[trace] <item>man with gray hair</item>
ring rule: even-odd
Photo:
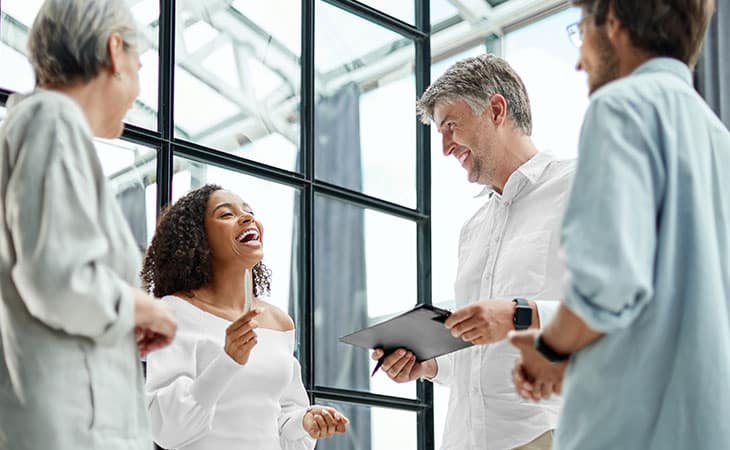
[[[560,224],[574,168],[573,161],[561,161],[548,154],[538,152],[530,137],[532,130],[530,106],[526,90],[520,78],[504,59],[488,54],[459,61],[429,87],[417,104],[422,120],[427,123],[433,120],[442,136],[443,156],[453,156],[467,172],[469,181],[485,185],[486,202],[462,228],[458,252],[459,263],[455,287],[457,309],[445,323],[453,335],[479,345],[443,357],[418,363],[408,349],[401,349],[385,358],[382,368],[395,382],[407,382],[423,377],[451,387],[442,450],[487,449],[550,449],[559,410],[559,399],[537,405],[522,401],[510,384],[510,369],[518,354],[505,340],[510,330],[536,329],[549,321],[557,306],[556,302],[528,301],[523,299],[554,298],[560,291],[565,268],[558,256]],[[384,353],[377,349],[371,357],[378,359]],[[483,300],[501,297],[509,300]]]

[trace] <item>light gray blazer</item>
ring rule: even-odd
[[[128,226],[109,187],[94,148],[91,131],[80,108],[67,95],[39,89],[26,98],[11,98],[11,106],[0,130],[0,360],[0,449],[21,450],[152,449],[143,395],[143,381],[133,333],[133,303],[130,285],[137,283],[140,256]]]

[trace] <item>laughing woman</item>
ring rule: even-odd
[[[255,217],[249,205],[236,195],[213,185],[207,185],[189,193],[163,213],[145,259],[142,276],[146,286],[174,310],[178,319],[178,338],[167,348],[149,356],[147,378],[148,404],[155,441],[168,449],[267,450],[312,450],[316,438],[325,438],[344,431],[348,420],[333,408],[316,406],[310,408],[297,361],[293,356],[295,338],[293,321],[286,313],[260,299],[270,289],[270,272],[263,264],[263,226]],[[244,274],[250,271],[254,283],[247,283]]]

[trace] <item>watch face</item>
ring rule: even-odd
[[[527,328],[531,325],[532,319],[532,309],[528,307],[518,307],[515,312],[514,321],[517,329],[522,329]]]

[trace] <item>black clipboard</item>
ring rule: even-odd
[[[419,362],[469,347],[474,344],[452,336],[449,330],[445,328],[444,323],[451,313],[450,311],[430,305],[418,304],[411,310],[385,321],[360,330],[348,335],[340,337],[341,342],[369,349],[382,348],[386,355],[400,348],[404,348],[414,353]]]

